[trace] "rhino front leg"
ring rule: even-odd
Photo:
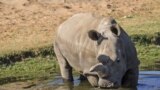
[[[61,74],[63,79],[67,81],[73,81],[72,68],[68,63],[67,61],[63,63],[59,63],[60,67]],[[60,59],[59,62],[61,62]]]
[[[62,78],[66,81],[73,81],[72,68],[69,64],[66,59],[62,54],[59,49],[55,44],[54,46],[54,51],[58,60],[58,61],[60,68]]]

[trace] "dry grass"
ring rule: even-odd
[[[58,3],[50,2],[52,3],[41,2],[37,2],[42,0],[12,0],[14,1],[6,0],[0,0],[0,51],[0,55],[10,52],[28,50],[28,49],[33,48],[41,47],[52,43],[54,38],[54,36],[56,29],[59,25],[61,23],[66,19],[72,15],[76,13],[85,12],[90,12],[99,14],[103,16],[114,16],[118,21],[124,29],[126,29],[129,34],[139,34],[144,33],[148,34],[153,33],[159,31],[160,13],[159,8],[160,10],[160,5],[159,7],[160,1],[158,0],[135,0],[131,2],[127,0],[120,0],[122,1],[114,0],[105,0],[97,1],[97,0],[90,2],[77,2],[71,3],[67,0],[67,3]]]
[[[137,34],[141,34],[152,35],[156,32],[160,32],[160,20],[159,16],[155,16],[154,18],[149,17],[145,17],[139,16],[135,15],[137,16],[130,16],[130,18],[120,19],[119,21],[121,25],[126,30],[129,35]]]

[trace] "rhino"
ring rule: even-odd
[[[72,70],[74,69],[76,71],[80,73],[80,77],[84,77],[88,80],[91,85],[95,87],[106,88],[117,88],[122,86],[123,87],[136,87],[138,81],[139,69],[139,65],[140,63],[137,56],[137,52],[133,42],[132,42],[130,38],[127,34],[122,28],[116,21],[114,18],[110,17],[105,17],[98,15],[90,13],[80,13],[74,15],[62,23],[58,28],[54,41],[54,49],[59,65],[61,73],[62,78],[66,81],[68,81],[72,82],[73,80],[73,75]]]

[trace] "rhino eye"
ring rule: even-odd
[[[116,61],[119,63],[120,61],[120,59],[118,57]]]
[[[118,64],[120,61],[121,60],[117,60]]]

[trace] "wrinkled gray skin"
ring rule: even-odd
[[[73,16],[60,25],[59,29],[58,29],[54,45],[54,50],[58,60],[60,66],[61,74],[64,79],[69,81],[73,81],[72,70],[73,68],[77,71],[82,75],[86,77],[92,86],[104,88],[117,88],[121,86],[130,87],[134,87],[137,85],[138,77],[139,72],[138,71],[139,61],[137,57],[137,53],[133,43],[131,41],[129,37],[126,33],[116,22],[113,18],[108,18],[102,17],[87,13],[81,13]]]

